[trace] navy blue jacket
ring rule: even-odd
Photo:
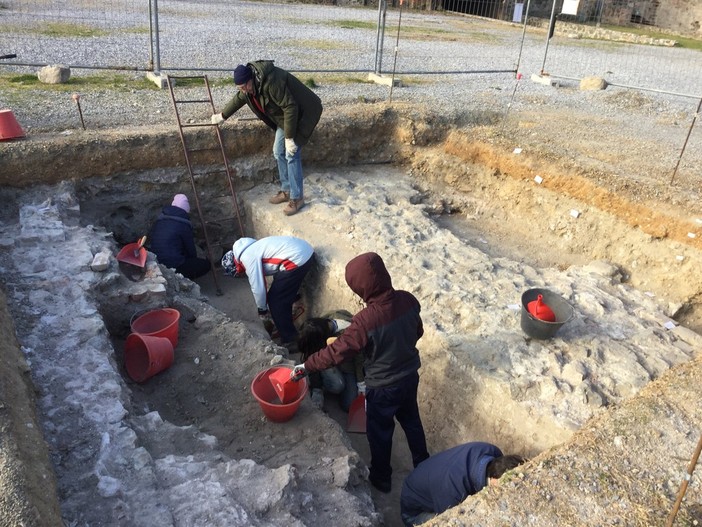
[[[463,502],[467,496],[475,494],[487,485],[486,465],[496,457],[502,456],[501,450],[492,444],[481,442],[472,442],[455,447],[432,456],[419,464],[407,477],[403,483],[400,500],[402,513],[413,516],[422,512],[431,512],[440,513]]]
[[[153,227],[149,236],[149,248],[157,257],[159,263],[171,268],[176,268],[184,263],[187,258],[198,257],[194,242],[193,228],[187,212],[181,208],[169,205],[163,208]]]

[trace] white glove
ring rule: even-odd
[[[303,378],[306,374],[308,372],[306,372],[304,364],[300,364],[295,366],[291,372],[291,379],[294,381],[298,381]]]
[[[221,112],[217,114],[213,114],[211,117],[211,124],[215,125],[219,125],[223,123],[225,120]]]
[[[293,138],[285,138],[285,144],[286,154],[289,158],[295,155],[298,149],[298,147],[295,143]]]
[[[357,382],[357,387],[359,395],[360,394],[364,394],[365,396],[366,391],[366,387],[365,382]]]

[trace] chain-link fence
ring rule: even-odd
[[[65,64],[75,68],[151,70],[152,62],[150,3],[143,0],[105,0],[100,2],[87,0],[1,0],[0,5],[0,55],[8,57],[0,63],[30,65]]]
[[[656,29],[659,4],[657,0],[626,1],[622,0],[554,0],[548,33],[553,35],[545,44],[542,72],[554,77],[580,79],[590,76],[602,77],[611,85],[675,94],[697,98],[702,95],[702,51],[698,49],[689,49],[679,44],[688,40]],[[681,11],[677,19],[668,20],[668,24],[685,25],[685,11]]]
[[[0,0],[0,66],[41,66],[47,64],[65,64],[73,68],[102,68],[155,71],[231,72],[237,63],[266,58],[275,59],[282,67],[295,72],[366,72],[408,74],[438,74],[538,72],[569,79],[600,75],[611,84],[700,98],[702,89],[702,51],[676,45],[668,38],[652,37],[649,29],[657,24],[659,15],[670,25],[686,26],[684,10],[675,18],[655,0],[496,0],[386,1],[373,5],[336,5],[198,0]],[[531,17],[529,12],[543,14],[550,8],[551,19]],[[436,43],[440,41],[443,52],[437,55]],[[553,38],[545,38],[550,29]]]

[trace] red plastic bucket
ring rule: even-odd
[[[132,333],[136,333],[145,336],[151,336],[168,338],[171,342],[174,349],[177,347],[178,342],[180,314],[178,310],[170,308],[163,308],[149,311],[132,320],[130,324]]]
[[[135,381],[140,383],[145,381],[160,372],[168,368],[172,365],[174,358],[174,350],[171,341],[166,337],[147,336],[136,333],[132,333],[126,338],[124,355],[125,361],[125,365],[128,375]]]
[[[277,422],[285,422],[290,420],[294,416],[298,409],[308,390],[308,384],[307,377],[290,384],[286,387],[286,399],[291,400],[286,405],[282,403],[270,379],[270,375],[275,372],[284,369],[290,372],[293,368],[285,366],[276,366],[259,372],[253,380],[251,386],[251,391],[253,395],[258,402],[264,414],[270,421]]]

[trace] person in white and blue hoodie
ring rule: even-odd
[[[410,527],[421,524],[450,508],[460,504],[469,496],[475,494],[487,486],[496,486],[501,475],[527,461],[519,455],[504,455],[497,446],[483,442],[473,442],[457,446],[434,455],[420,463],[406,478],[403,484],[400,501],[402,519],[405,526]]]
[[[297,353],[297,342],[298,332],[293,321],[292,306],[298,297],[300,288],[305,277],[312,267],[315,259],[314,249],[309,243],[301,239],[289,236],[270,236],[259,240],[243,237],[234,242],[232,250],[224,255],[222,262],[225,274],[236,275],[246,274],[258,309],[259,316],[265,324],[268,317],[272,318],[281,339],[281,344],[293,353]],[[274,276],[270,288],[266,287],[266,276]]]
[[[211,270],[211,262],[207,259],[198,257],[194,239],[193,227],[189,217],[190,207],[187,196],[183,194],[178,194],[174,196],[171,206],[164,206],[161,212],[147,237],[149,250],[156,255],[159,263],[167,267],[175,269],[175,271],[192,280],[204,275]]]

